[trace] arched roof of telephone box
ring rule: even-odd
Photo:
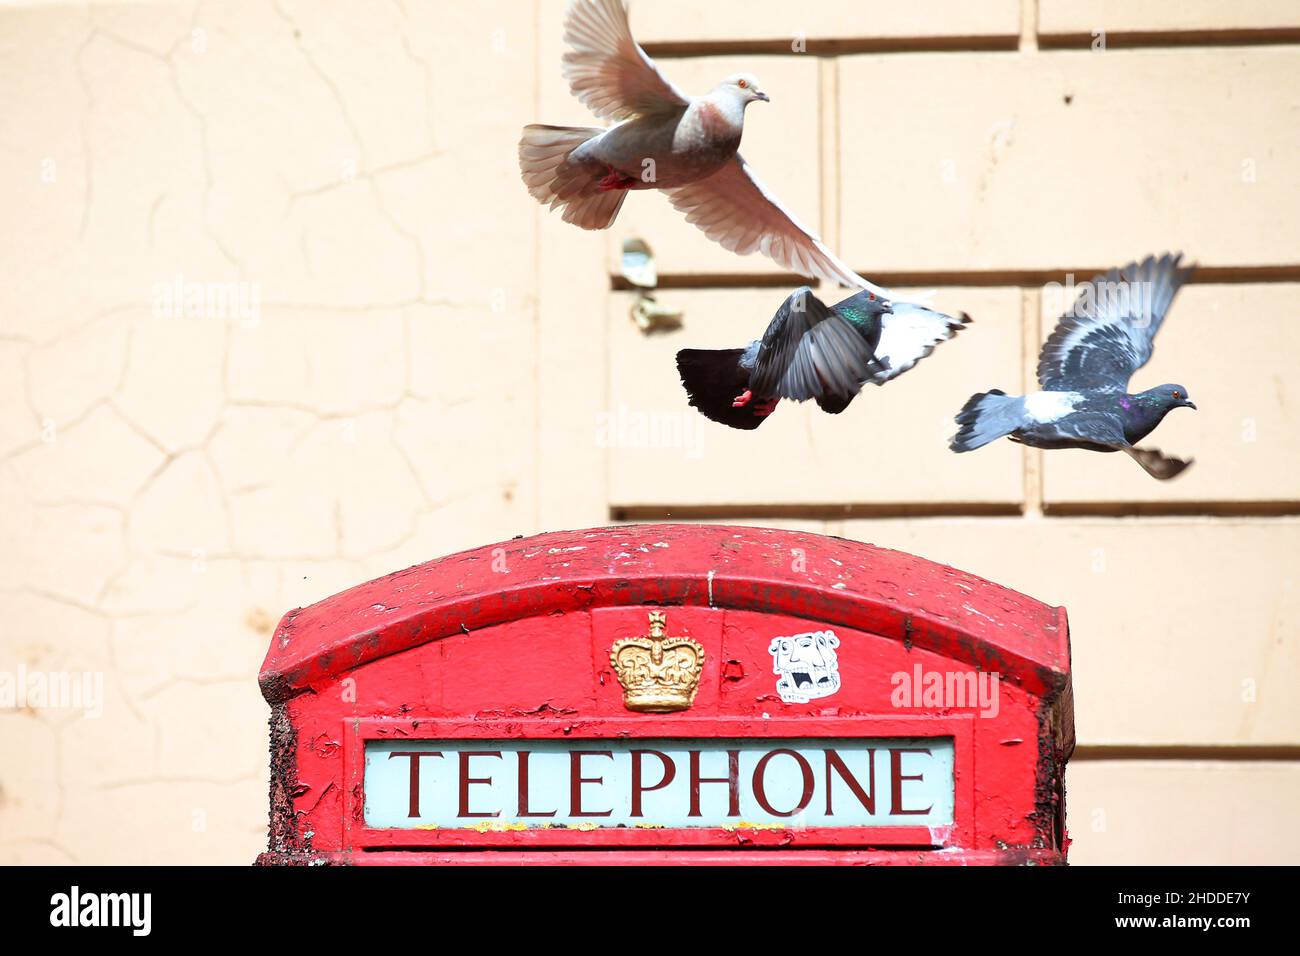
[[[840,538],[786,530],[710,525],[631,525],[575,531],[554,532],[487,545],[430,561],[356,586],[285,616],[276,629],[261,672],[261,687],[268,702],[281,702],[360,665],[431,641],[537,615],[625,605],[698,606],[775,613],[877,634],[1000,674],[1039,696],[1053,697],[1068,685],[1069,653],[1065,611],[965,572],[911,555]]]

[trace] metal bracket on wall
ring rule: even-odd
[[[657,288],[657,272],[652,251],[646,242],[638,238],[624,239],[621,260],[621,274],[638,292],[631,309],[631,317],[641,331],[645,334],[674,330],[682,326],[683,315],[680,309],[658,303],[648,291]]]

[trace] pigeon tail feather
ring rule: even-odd
[[[856,396],[856,392],[854,395],[844,396],[829,393],[815,398],[818,405],[822,410],[830,414],[840,414],[845,410]]]
[[[564,127],[536,124],[525,127],[519,146],[519,159],[522,178],[531,195],[542,204],[563,209],[562,219],[589,231],[608,228],[616,217],[626,196],[623,190],[600,191],[599,182],[607,172],[586,164],[570,162],[569,157],[576,148],[604,131],[598,128],[586,127]]]
[[[1019,396],[1009,396],[1000,390],[995,389],[973,395],[954,419],[962,427],[950,442],[950,449],[958,453],[974,450],[1013,432],[1024,424],[1024,409],[1023,398]]]
[[[676,360],[682,383],[690,398],[689,404],[697,409],[707,418],[733,428],[751,430],[762,424],[766,416],[756,414],[754,410],[756,402],[752,401],[742,407],[732,407],[736,398],[748,389],[749,372],[740,365],[745,349],[721,349],[717,350],[683,349],[677,353]]]

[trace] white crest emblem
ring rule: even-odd
[[[773,671],[778,677],[776,689],[784,703],[805,703],[813,699],[826,697],[836,692],[841,686],[836,649],[840,642],[831,630],[827,630],[774,638],[768,648],[773,657]]]

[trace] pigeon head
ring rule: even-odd
[[[725,79],[716,89],[730,95],[743,105],[756,101],[770,102],[770,98],[761,88],[756,77],[747,73],[737,73]]]
[[[1124,427],[1125,435],[1132,444],[1143,438],[1162,422],[1164,418],[1172,409],[1185,406],[1195,409],[1196,405],[1189,400],[1187,391],[1182,385],[1166,384],[1132,395],[1118,396],[1117,400]]]
[[[864,295],[860,294],[857,300],[859,307],[869,314],[875,316],[893,313],[893,306],[892,301],[868,291]]]
[[[878,327],[876,320],[882,316],[893,312],[893,303],[883,296],[868,290],[864,290],[834,305],[834,311],[846,318],[850,321],[869,328]]]
[[[1190,400],[1187,389],[1177,384],[1165,384],[1144,392],[1143,397],[1148,397],[1165,410],[1181,407],[1188,407],[1196,411],[1197,406]]]

